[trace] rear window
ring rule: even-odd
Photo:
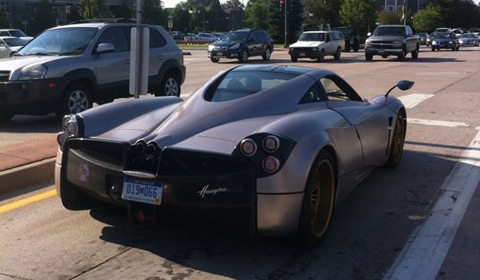
[[[212,87],[207,93],[205,97],[207,101],[217,102],[228,101],[243,98],[264,90],[280,85],[297,76],[297,75],[286,73],[265,72],[261,71],[254,72],[240,71],[232,71],[227,74],[224,77],[217,85]]]

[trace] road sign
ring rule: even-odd
[[[168,16],[168,27],[169,29],[173,28],[173,17],[172,16]]]

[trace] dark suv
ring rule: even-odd
[[[355,29],[349,27],[344,26],[340,27],[337,27],[333,29],[339,31],[342,33],[345,40],[345,51],[348,52],[352,49],[356,52],[358,52],[359,48],[359,38],[358,34]]]
[[[0,120],[7,120],[16,114],[44,114],[55,111],[60,118],[67,114],[78,113],[91,107],[93,102],[102,103],[109,102],[118,97],[129,97],[130,57],[130,32],[136,23],[102,22],[72,24],[53,28],[45,31],[30,42],[12,57],[3,59],[0,64]],[[147,25],[150,32],[150,39],[148,92],[158,95],[180,95],[180,86],[185,78],[185,69],[182,52],[168,33],[161,26]]]
[[[246,62],[250,56],[262,56],[264,60],[269,60],[272,52],[273,52],[273,46],[272,39],[266,31],[262,30],[257,30],[244,29],[227,33],[226,39],[212,43],[208,47],[208,55],[212,62],[218,62],[222,58],[235,58],[242,62]]]

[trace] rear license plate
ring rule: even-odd
[[[157,205],[161,205],[163,186],[162,182],[153,181],[149,181],[143,180],[127,177],[124,178],[122,195],[122,199],[132,201],[145,203]]]

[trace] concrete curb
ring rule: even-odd
[[[49,158],[41,161],[18,167],[3,171],[0,172],[0,194],[6,193],[14,190],[34,184],[40,183],[54,179],[54,174],[55,158]]]

